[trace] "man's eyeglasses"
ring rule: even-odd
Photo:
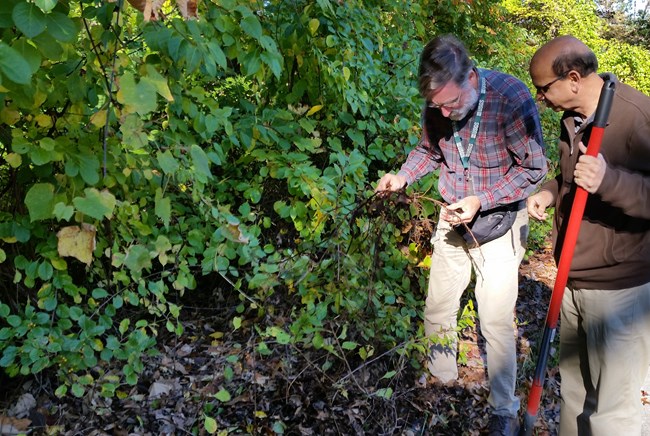
[[[550,82],[542,86],[535,86],[537,93],[537,94],[541,94],[543,95],[547,93],[552,85],[557,82],[557,81],[562,80],[567,76],[570,71],[567,71],[562,74]]]
[[[456,98],[447,102],[440,103],[428,102],[427,105],[430,108],[436,109],[440,109],[444,107],[449,109],[450,108],[454,108],[459,102],[461,98],[462,90],[461,90]]]

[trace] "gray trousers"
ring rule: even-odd
[[[432,239],[433,250],[424,318],[425,333],[432,338],[446,337],[448,342],[432,346],[428,366],[430,373],[444,382],[455,379],[458,375],[457,362],[457,336],[455,332],[461,297],[470,282],[473,267],[476,276],[475,293],[481,332],[486,341],[487,368],[490,387],[489,402],[495,414],[516,417],[520,403],[514,393],[516,378],[516,343],[514,323],[514,310],[518,292],[518,267],[525,253],[528,230],[528,216],[525,208],[518,212],[515,223],[505,235],[477,248],[468,249],[462,238],[445,221],[440,221]]]
[[[560,436],[609,436],[614,435],[641,436],[642,418],[641,389],[650,364],[650,283],[634,288],[618,290],[584,290],[567,288],[563,298],[560,319],[560,353],[561,397]]]

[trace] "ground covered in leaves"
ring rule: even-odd
[[[145,369],[138,384],[110,399],[91,391],[79,399],[69,395],[60,400],[53,393],[56,387],[45,373],[32,379],[3,379],[4,393],[0,398],[0,434],[8,434],[21,429],[34,434],[81,435],[153,435],[214,434],[360,435],[482,435],[489,418],[486,377],[480,337],[475,329],[464,330],[461,345],[468,359],[460,364],[461,380],[452,386],[422,385],[420,375],[396,349],[383,351],[364,361],[334,361],[328,371],[323,371],[328,355],[299,350],[288,345],[262,356],[257,348],[254,329],[221,332],[225,314],[207,314],[204,308],[186,309],[184,336],[159,338],[159,355],[147,358]],[[522,263],[518,304],[516,310],[518,340],[519,376],[517,391],[524,410],[537,356],[538,342],[544,327],[555,271],[553,258],[547,250]],[[558,395],[559,381],[555,361],[551,357],[536,430],[536,435],[556,435],[559,408]],[[119,373],[119,368],[106,367],[98,369],[106,374]]]

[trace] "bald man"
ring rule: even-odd
[[[529,215],[540,220],[547,219],[547,207],[555,207],[553,238],[557,262],[577,185],[584,188],[589,194],[562,303],[560,318],[560,347],[561,401],[560,435],[641,435],[641,406],[640,390],[650,364],[650,97],[620,82],[611,73],[597,74],[598,63],[594,52],[573,36],[563,36],[552,40],[540,48],[532,58],[529,72],[539,100],[555,111],[563,111],[559,142],[560,174],[542,186],[539,192],[529,198],[527,204]],[[604,79],[614,81],[616,89],[608,124],[605,130],[599,156],[595,157],[584,155]]]

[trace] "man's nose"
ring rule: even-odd
[[[441,112],[441,114],[445,117],[449,117],[450,113],[451,115],[451,110],[450,110],[443,106],[443,107],[440,108]]]

